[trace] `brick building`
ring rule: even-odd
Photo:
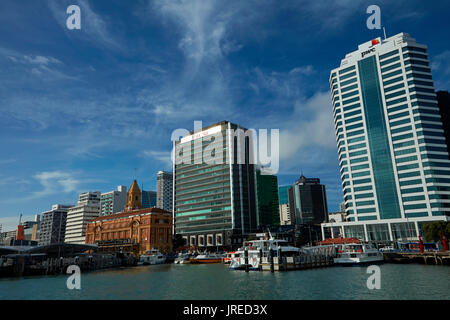
[[[132,185],[128,192],[127,202],[123,212],[118,213],[107,216],[95,218],[87,224],[86,231],[86,244],[97,244],[100,251],[107,252],[132,252],[136,254],[141,254],[150,249],[158,249],[162,252],[172,252],[172,213],[158,208],[148,208],[142,209],[140,197],[141,193],[135,179]]]

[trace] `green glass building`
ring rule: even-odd
[[[278,181],[277,176],[273,175],[266,174],[262,174],[260,169],[255,171],[256,192],[258,225],[263,232],[267,227],[272,226],[279,226],[280,224],[279,199],[278,196]]]
[[[191,132],[180,139],[174,142],[175,155],[174,160],[174,215],[175,233],[181,235],[189,246],[196,246],[200,248],[228,248],[241,246],[244,236],[257,230],[257,219],[254,164],[250,160],[251,155],[249,151],[251,146],[250,131],[227,121],[222,122],[209,126],[197,132]]]

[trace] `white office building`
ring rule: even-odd
[[[116,191],[115,190],[101,194],[101,216],[105,216],[109,215],[123,211],[127,200],[127,186],[118,186]]]
[[[87,222],[91,220],[100,216],[100,210],[101,192],[87,192],[80,194],[77,206],[70,208],[67,213],[67,218],[65,234],[65,238],[64,242],[68,243],[83,244],[85,243],[85,234]]]
[[[349,221],[322,224],[322,238],[332,236],[331,231],[337,227],[343,237],[355,237],[368,241],[392,241],[406,239],[417,239],[424,223],[431,221],[448,221],[450,210],[450,165],[432,78],[427,46],[418,43],[407,34],[401,33],[384,40],[380,38],[361,44],[357,50],[346,55],[339,68],[332,70],[330,78],[336,134],[346,214]]]
[[[291,225],[291,217],[290,213],[289,204],[281,204],[279,205],[280,219],[280,224],[283,225]]]

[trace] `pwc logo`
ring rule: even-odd
[[[361,53],[363,59],[367,54],[369,54],[375,52],[375,47],[373,46],[380,44],[380,41],[377,39],[373,39],[375,40],[371,40],[371,44],[370,49],[365,51]]]
[[[363,59],[365,55],[375,52],[375,48],[374,47],[361,53],[362,57]]]

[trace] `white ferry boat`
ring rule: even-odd
[[[152,249],[148,251],[147,251],[142,255],[140,256],[139,260],[138,265],[152,265],[161,264],[165,263],[166,259],[165,256],[156,249]]]
[[[221,263],[223,258],[222,255],[217,254],[213,253],[207,253],[203,254],[200,254],[193,258],[190,258],[190,263],[193,264],[206,264]]]
[[[241,248],[236,251],[231,259],[231,262],[229,268],[236,270],[244,269],[246,265],[245,262],[245,250],[248,249],[248,258],[249,270],[262,270],[264,264],[268,266],[268,261],[271,248],[273,251],[274,262],[277,268],[281,261],[278,261],[278,254],[280,254],[284,257],[299,259],[307,254],[303,249],[292,246],[290,246],[286,240],[275,240],[269,232],[270,238],[266,240],[255,240],[249,241]]]
[[[341,265],[355,265],[370,264],[381,263],[384,259],[383,254],[369,244],[359,243],[349,243],[347,244],[342,244],[338,246],[338,252],[336,258],[334,258],[334,263]]]
[[[174,263],[177,264],[189,264],[190,262],[191,254],[187,253],[180,253],[175,259]]]

